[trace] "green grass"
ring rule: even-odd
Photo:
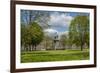
[[[88,49],[86,50],[81,51],[79,50],[56,50],[42,51],[32,51],[24,52],[26,51],[21,52],[21,61],[22,63],[33,62],[42,62],[55,61],[63,61],[76,60],[88,60],[89,58],[89,50]]]

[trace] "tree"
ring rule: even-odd
[[[21,22],[25,24],[31,24],[31,22],[36,22],[43,28],[47,28],[48,26],[48,22],[50,18],[50,13],[48,11],[44,11],[34,10],[21,10]]]
[[[70,42],[78,46],[80,45],[81,46],[81,50],[83,50],[83,46],[86,42],[87,45],[89,45],[89,20],[88,16],[76,16],[71,22],[69,29],[69,39],[72,41]]]
[[[30,23],[32,24],[25,26],[23,23],[21,26],[21,45],[24,46],[24,49],[28,47],[28,50],[31,49],[31,44],[33,46],[36,51],[36,46],[43,40],[43,36],[44,36],[42,28],[35,22]]]
[[[31,43],[31,38],[30,31],[29,31],[27,26],[23,24],[21,24],[21,44],[25,51],[25,47],[26,49]]]
[[[51,49],[52,49],[51,44],[52,46],[52,40],[53,42],[52,38],[51,38],[48,36],[44,35],[44,40],[43,40],[45,43],[44,47],[45,45],[45,49],[48,49],[46,50]]]
[[[21,28],[21,44],[25,46],[25,47],[29,45],[34,44],[34,46],[37,46],[35,45],[39,43],[39,41],[38,42],[36,41],[39,40],[39,39],[37,35],[39,35],[39,33],[41,30],[42,35],[40,35],[41,36],[40,40],[43,36],[43,32],[42,33],[43,30],[41,29],[47,28],[48,28],[48,22],[50,17],[50,13],[47,11],[32,10],[21,10],[21,25],[22,23]],[[33,35],[32,33],[36,32],[34,33],[37,33]],[[37,40],[35,40],[33,39],[37,39]],[[40,31],[38,31],[39,30],[40,28]],[[32,40],[34,41],[31,41]]]
[[[31,43],[35,48],[36,51],[36,46],[43,40],[43,36],[44,36],[42,28],[39,26],[40,25],[35,22],[32,22],[29,26],[28,31],[30,35],[31,41]]]
[[[67,36],[68,35],[64,34],[62,35],[61,36],[60,41],[63,48],[64,49],[66,49],[67,41]]]

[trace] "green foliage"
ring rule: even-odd
[[[24,47],[28,45],[32,45],[36,47],[36,45],[37,45],[43,40],[43,36],[44,36],[42,28],[35,22],[33,22],[28,25],[26,25],[22,24],[21,27],[21,44],[25,46]]]
[[[69,29],[69,39],[71,40],[71,44],[76,44],[77,46],[81,46],[81,51],[82,49],[84,44],[87,44],[89,47],[89,20],[88,16],[76,16],[71,22]]]
[[[27,45],[31,44],[31,37],[30,33],[28,29],[28,27],[27,27],[23,24],[21,24],[21,44],[23,45]]]
[[[31,44],[36,45],[40,43],[43,39],[44,34],[42,29],[36,22],[32,22],[34,23],[31,23],[28,29],[30,33],[31,37],[30,35],[31,39]]]

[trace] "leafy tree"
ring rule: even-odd
[[[30,47],[32,44],[35,49],[36,51],[36,46],[43,40],[43,36],[44,36],[42,28],[35,22],[33,22],[29,25],[27,25],[21,24],[21,45],[25,47],[23,48],[29,47],[29,49],[30,49],[29,45]]]
[[[69,29],[69,38],[71,41],[71,43],[78,45],[76,46],[81,46],[81,50],[83,50],[83,46],[86,42],[87,45],[89,45],[89,20],[88,16],[76,16],[71,22]]]
[[[62,35],[61,36],[60,41],[63,48],[64,49],[66,49],[67,41],[67,36],[68,35],[64,34]]]
[[[26,29],[25,30],[25,25],[21,24],[21,44],[24,45],[25,44],[25,40],[24,39],[25,33],[24,33]]]
[[[30,31],[29,31],[27,26],[23,24],[21,24],[21,45],[24,49],[28,47],[31,43],[31,36],[30,33],[31,35]]]
[[[43,40],[43,36],[44,36],[42,28],[35,22],[32,22],[29,26],[28,31],[30,35],[31,41],[31,43],[35,48],[36,51],[36,46]]]

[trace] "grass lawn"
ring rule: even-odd
[[[55,61],[63,61],[76,60],[88,60],[89,58],[89,50],[87,49],[82,51],[78,50],[55,50],[41,51],[32,51],[24,52],[26,51],[21,52],[21,61],[22,63],[33,62],[42,62]]]

